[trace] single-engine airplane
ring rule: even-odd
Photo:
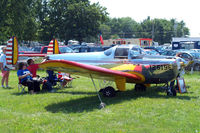
[[[53,55],[48,55],[49,60],[39,64],[39,67],[45,69],[56,71],[67,72],[67,73],[79,75],[89,77],[91,78],[95,88],[97,89],[95,84],[93,78],[109,81],[114,81],[119,91],[125,91],[126,87],[125,88],[126,83],[135,83],[135,90],[143,90],[150,84],[156,84],[167,83],[167,94],[170,95],[176,96],[176,91],[173,87],[169,87],[168,84],[171,81],[175,80],[180,74],[184,66],[188,65],[190,61],[186,61],[179,57],[169,57],[161,56],[145,55],[144,51],[140,47],[136,45],[118,45],[106,50],[102,52],[78,53],[57,54]],[[115,90],[112,86],[108,86],[101,90],[104,96],[110,97],[115,95]],[[97,91],[99,99],[101,102],[101,106],[104,106],[100,97]]]
[[[156,84],[167,83],[176,79],[179,75],[182,70],[183,64],[189,64],[185,60],[178,57],[171,57],[159,56],[145,55],[143,51],[139,46],[135,45],[118,45],[120,46],[115,46],[103,52],[78,53],[74,53],[51,55],[48,56],[49,61],[40,64],[41,68],[53,70],[66,72],[71,74],[75,74],[98,79],[113,81],[115,82],[118,90],[121,91],[125,91],[125,83],[135,83],[135,90],[144,90],[148,84]],[[115,93],[114,88],[110,87],[105,87],[102,91],[105,96],[113,96]],[[176,96],[176,91],[172,88],[168,87],[167,94]]]

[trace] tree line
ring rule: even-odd
[[[0,0],[0,42],[6,41],[11,36],[17,36],[18,40],[47,41],[51,40],[52,38],[56,38],[67,41],[71,39],[79,40],[77,41],[82,42],[94,42],[98,41],[99,36],[101,33],[104,39],[117,38],[153,38],[154,41],[161,43],[170,42],[172,37],[180,37],[189,35],[189,30],[185,25],[184,21],[177,22],[175,18],[170,20],[162,19],[150,19],[150,16],[146,19],[139,23],[133,19],[129,17],[121,18],[110,18],[108,13],[105,7],[102,7],[99,3],[95,3],[91,4],[90,0]]]

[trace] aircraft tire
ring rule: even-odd
[[[167,91],[167,95],[170,96],[176,96],[177,94],[176,90],[174,89],[169,90],[171,91]]]
[[[105,88],[104,87],[102,94],[103,92],[103,96],[108,97],[114,97],[116,94],[116,92],[113,87],[109,86]]]

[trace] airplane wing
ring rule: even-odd
[[[118,81],[122,79],[127,80],[131,80],[135,83],[142,82],[140,81],[144,80],[142,76],[141,75],[136,73],[132,74],[126,72],[116,71],[118,70],[113,70],[96,66],[79,63],[71,61],[63,60],[51,60],[44,62],[40,64],[39,65],[40,68],[56,71],[66,72],[67,73],[79,75],[87,77],[91,77],[89,76],[92,75],[92,77],[98,79],[114,81],[116,82],[116,80]]]

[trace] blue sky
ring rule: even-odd
[[[179,21],[183,20],[186,24],[186,25],[190,30],[191,37],[200,37],[200,15],[199,17],[200,1],[198,0],[90,0],[92,4],[93,3],[99,2],[101,6],[102,6],[106,7],[110,17],[130,17],[134,19],[135,21],[140,22],[147,18],[147,16],[149,16],[153,19],[154,18],[162,18],[170,20],[171,18],[175,18],[178,22]]]

